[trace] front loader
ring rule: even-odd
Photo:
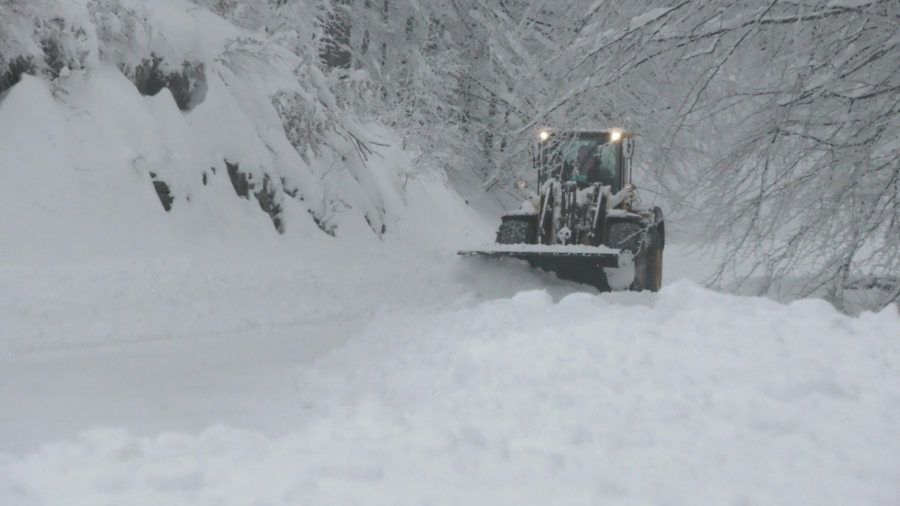
[[[602,291],[621,289],[659,291],[662,278],[662,255],[665,244],[665,223],[660,207],[643,207],[631,179],[631,162],[634,146],[633,134],[619,130],[579,131],[541,130],[538,135],[535,162],[538,173],[537,193],[528,189],[523,181],[517,184],[526,198],[520,210],[503,215],[495,244],[476,250],[459,251],[464,256],[512,257],[527,260],[532,266],[555,273],[559,278],[591,285]]]

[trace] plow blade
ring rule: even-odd
[[[604,268],[619,268],[619,251],[601,247],[577,246],[569,246],[511,245],[497,245],[478,250],[464,250],[457,253],[462,256],[483,256],[491,258],[502,258],[507,257],[525,260],[534,267],[556,274],[557,278],[590,285],[602,291],[611,291]]]

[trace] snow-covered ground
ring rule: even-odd
[[[667,285],[660,294],[597,294],[531,271],[520,262],[467,259],[388,246],[293,262],[130,265],[2,271],[3,344],[0,363],[0,504],[847,504],[897,504],[900,494],[900,318],[895,309],[851,319],[818,300],[783,305],[767,299],[716,294],[679,277],[704,268],[676,245],[667,250]]]

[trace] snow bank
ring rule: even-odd
[[[663,289],[654,307],[617,305],[587,294],[570,295],[555,305],[545,292],[528,292],[468,309],[380,315],[362,335],[301,372],[297,402],[309,410],[310,420],[288,436],[275,438],[227,427],[213,427],[197,435],[167,434],[147,438],[113,430],[92,431],[71,442],[49,445],[22,458],[0,457],[0,504],[609,504],[739,504],[896,505],[900,499],[900,319],[895,309],[850,319],[819,300],[782,305],[766,299],[720,295],[682,281]]]

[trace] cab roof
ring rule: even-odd
[[[596,134],[608,134],[614,131],[622,132],[621,133],[622,138],[632,138],[636,136],[633,133],[620,128],[598,129],[579,129],[575,128],[571,129],[547,128],[542,128],[537,131],[540,132],[547,132],[551,134],[585,134],[589,135]]]

